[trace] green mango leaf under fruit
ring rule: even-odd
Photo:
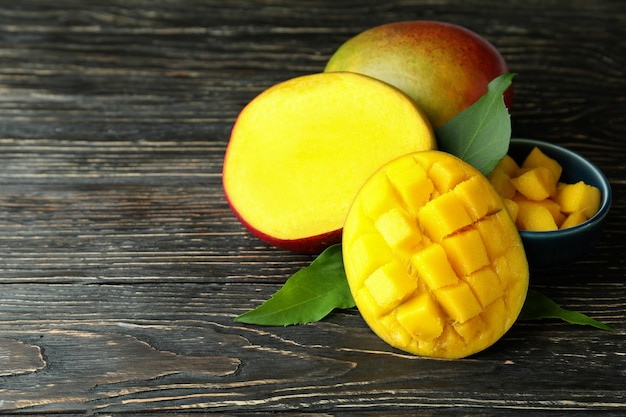
[[[348,309],[356,306],[350,291],[344,269],[340,243],[328,248],[313,261],[310,265],[300,270],[290,277],[282,288],[269,299],[255,309],[236,317],[234,321],[250,324],[270,326],[284,326],[316,322],[322,319],[335,309]],[[560,319],[572,324],[592,326],[602,330],[613,331],[610,327],[583,314],[562,308],[543,294],[531,289],[528,293],[524,306],[518,320]]]
[[[274,326],[298,324],[304,324],[319,321],[336,308],[345,309],[355,306],[348,284],[344,269],[340,243],[328,248],[323,252],[308,266],[298,271],[288,279],[282,288],[269,299],[255,309],[237,317],[235,321],[244,323]]]
[[[473,166],[485,175],[489,174],[506,154],[510,143],[511,133],[510,115],[504,103],[503,94],[509,87],[515,74],[507,73],[497,77],[489,83],[487,92],[473,104],[456,115],[448,122],[435,131],[439,150],[445,151],[458,157]]]
[[[604,324],[581,313],[564,309],[546,296],[535,290],[529,289],[525,303],[518,319],[522,320],[560,319],[571,324],[592,326],[602,330],[613,331],[612,328]]]

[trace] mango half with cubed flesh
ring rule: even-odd
[[[255,235],[269,244],[295,252],[318,253],[331,244],[340,242],[345,217],[355,195],[367,178],[388,161],[410,152],[433,149],[437,146],[429,120],[410,98],[394,87],[364,75],[338,72],[307,75],[285,81],[262,92],[243,109],[235,122],[225,156],[223,170],[223,186],[228,201],[237,218]]]
[[[359,311],[372,330],[387,343],[402,350],[424,356],[442,358],[459,358],[474,354],[492,345],[506,333],[517,319],[525,299],[529,283],[528,264],[518,231],[497,193],[486,177],[470,165],[450,154],[433,150],[405,155],[386,164],[369,179],[358,193],[348,213],[343,232],[343,258],[348,282]]]

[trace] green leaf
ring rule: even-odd
[[[328,248],[323,252],[308,266],[300,270],[290,277],[279,291],[266,301],[255,309],[236,317],[234,321],[252,324],[272,326],[302,324],[319,321],[336,308],[345,309],[355,306],[345,274],[340,243]]]
[[[565,309],[560,306],[546,296],[533,289],[529,289],[525,303],[519,317],[519,320],[561,319],[571,324],[592,326],[602,330],[613,331],[612,328],[602,323],[583,314]]]
[[[511,128],[510,115],[504,103],[503,94],[510,85],[515,74],[507,73],[497,77],[489,83],[487,92],[478,100],[435,131],[439,149],[452,154],[456,156],[473,166],[487,176],[508,151],[511,135]]]

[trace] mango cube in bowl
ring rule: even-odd
[[[559,177],[555,179],[554,188],[544,183],[549,178],[545,171],[540,175],[534,175],[534,179],[522,185],[518,183],[517,192],[512,199],[517,204],[515,213],[516,220],[531,269],[550,269],[573,263],[592,249],[600,240],[604,224],[611,205],[612,195],[609,181],[598,167],[582,156],[564,147],[543,141],[528,139],[512,139],[507,158],[513,159],[519,166],[519,173],[525,174],[540,166],[551,172],[553,177],[560,173]],[[544,230],[524,230],[521,223],[535,223],[541,225]],[[537,196],[549,193],[549,198],[534,202],[521,191]],[[547,214],[552,213],[553,225]],[[509,167],[512,163],[507,160],[504,164]]]

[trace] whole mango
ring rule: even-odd
[[[411,97],[426,113],[434,128],[442,126],[459,112],[465,109],[486,93],[488,83],[498,76],[509,71],[503,57],[495,47],[484,38],[469,29],[446,22],[419,20],[390,23],[368,29],[345,42],[331,57],[325,68],[326,72],[344,71],[360,73],[381,80],[398,88]],[[505,104],[510,108],[512,104],[512,88],[505,92]]]

